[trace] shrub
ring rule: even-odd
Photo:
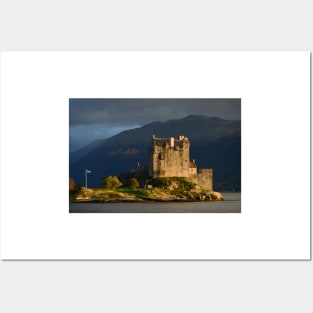
[[[72,191],[75,189],[75,184],[76,186],[74,179],[71,177],[69,177],[69,190]]]
[[[138,181],[135,177],[131,177],[133,178],[130,178],[128,182],[128,186],[129,188],[133,188],[134,189],[139,187],[140,185]]]
[[[110,176],[103,178],[103,188],[110,190],[115,189],[122,185],[122,184],[116,176]]]
[[[70,197],[75,197],[82,189],[81,185],[75,183],[74,179],[70,177],[69,180],[69,193]]]

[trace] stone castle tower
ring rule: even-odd
[[[169,138],[158,138],[154,135],[152,135],[152,145],[149,149],[149,175],[154,178],[163,177],[184,177],[197,184],[199,187],[209,191],[213,190],[213,169],[200,169],[198,173],[195,160],[190,161],[190,142],[188,138],[180,135],[177,139],[173,137]]]

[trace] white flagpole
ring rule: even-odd
[[[92,172],[87,169],[85,169],[85,187],[87,190],[87,174]]]
[[[85,169],[85,187],[87,190],[87,169]]]

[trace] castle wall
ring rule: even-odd
[[[189,176],[192,176],[197,174],[197,168],[189,168]]]
[[[152,146],[150,150],[149,175],[153,177],[189,177],[189,141],[187,138],[179,139],[170,138],[166,139],[152,137]]]
[[[198,174],[193,176],[191,179],[191,181],[197,184],[207,191],[213,191],[213,170],[211,169],[200,169]]]

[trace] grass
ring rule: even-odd
[[[137,189],[131,188],[119,188],[115,190],[122,193],[130,194],[129,195],[137,196],[144,195],[142,191],[146,189],[141,189],[135,188]]]

